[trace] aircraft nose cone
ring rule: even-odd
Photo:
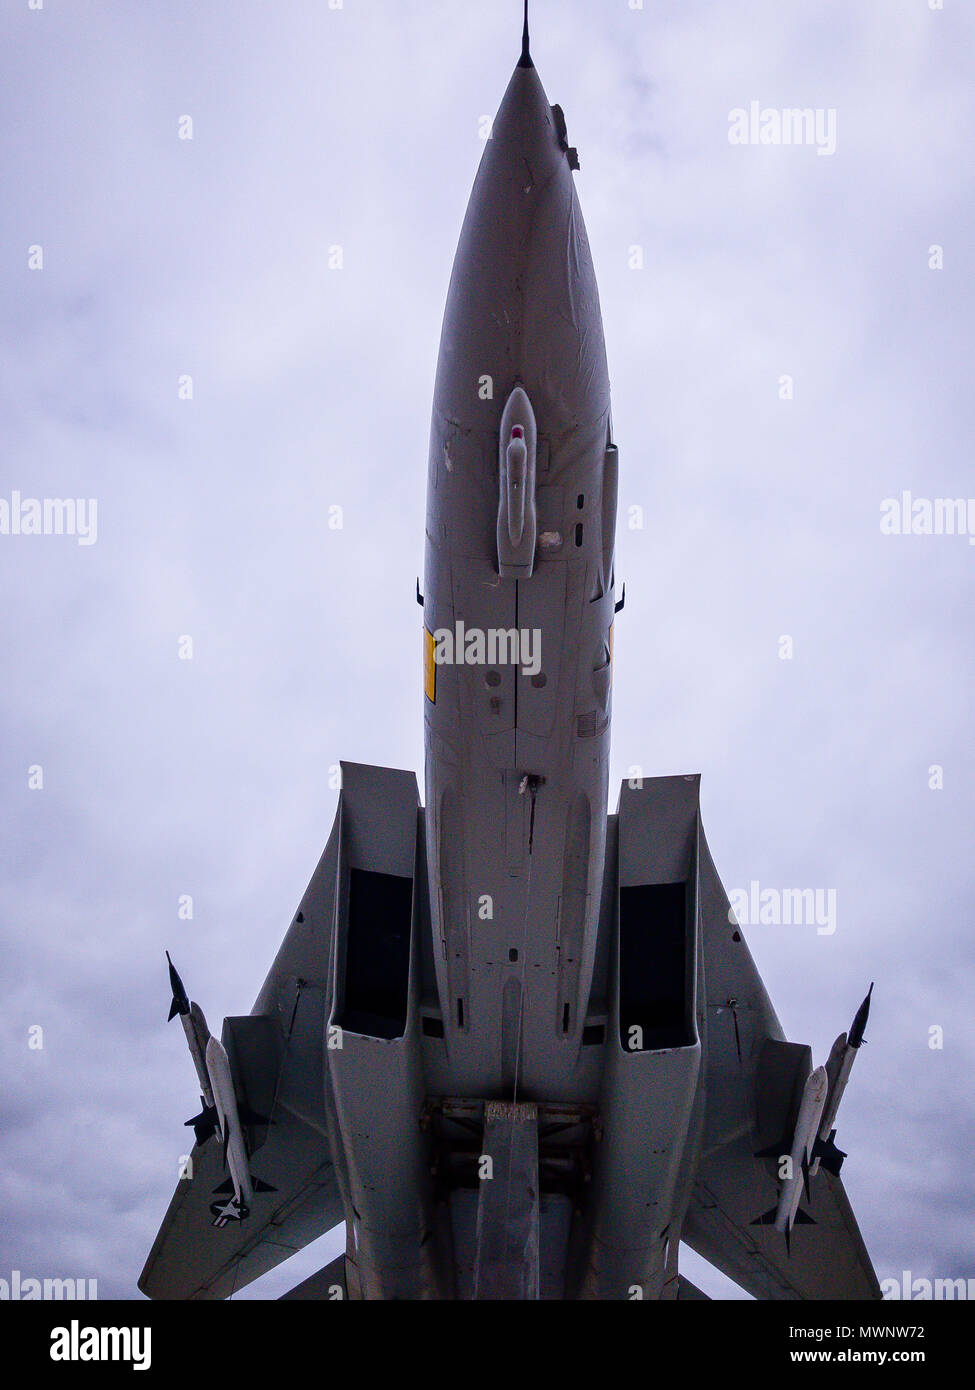
[[[535,66],[519,66],[515,68],[494,121],[491,135],[477,180],[513,178],[526,194],[530,183],[536,185],[562,171],[567,161],[560,145],[553,113]]]
[[[551,107],[535,67],[518,65],[511,76],[478,170],[456,254],[444,321],[435,403],[442,415],[468,427],[484,427],[484,399],[504,402],[516,384],[525,386],[544,430],[554,432],[599,420],[609,408],[609,388],[596,282],[586,233],[570,167],[564,119]],[[490,378],[491,397],[485,397],[485,378]]]

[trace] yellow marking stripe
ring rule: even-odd
[[[424,677],[424,689],[426,697],[435,704],[436,692],[436,666],[434,658],[434,650],[435,644],[433,634],[424,627],[424,651],[423,655]]]

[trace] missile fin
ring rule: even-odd
[[[835,1143],[836,1128],[831,1131],[827,1140],[817,1139],[813,1149],[813,1157],[818,1158],[822,1166],[835,1175],[839,1175],[843,1161],[847,1155],[846,1151],[841,1151]]]
[[[217,1131],[217,1114],[215,1106],[207,1106],[201,1097],[203,1108],[199,1114],[183,1123],[187,1127],[193,1127],[197,1144],[202,1145]]]

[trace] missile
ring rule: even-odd
[[[214,1190],[214,1195],[225,1196],[228,1200],[211,1204],[214,1226],[221,1227],[231,1220],[239,1221],[247,1218],[254,1192],[272,1192],[276,1189],[251,1176],[242,1122],[249,1124],[269,1124],[268,1118],[253,1113],[248,1107],[239,1108],[228,1056],[222,1044],[210,1032],[204,1015],[198,1004],[190,1000],[184,985],[167,951],[170,979],[173,995],[169,1019],[179,1015],[200,1085],[202,1111],[184,1124],[193,1127],[197,1144],[202,1145],[211,1135],[218,1133],[223,1146],[224,1160],[230,1175],[229,1179]]]
[[[791,1231],[795,1224],[813,1224],[812,1218],[799,1208],[804,1189],[808,1199],[809,1189],[810,1163],[818,1135],[829,1083],[826,1067],[820,1066],[811,1072],[804,1085],[789,1153],[788,1176],[781,1178],[777,1206],[755,1219],[752,1225],[772,1225],[785,1236],[788,1250]],[[756,1157],[773,1157],[780,1163],[785,1154],[778,1145],[760,1152]]]
[[[815,1158],[810,1170],[811,1175],[816,1175],[821,1164],[837,1175],[846,1155],[835,1144],[835,1121],[838,1109],[847,1085],[855,1056],[864,1041],[863,1035],[869,1014],[873,984],[872,982],[867,994],[857,1011],[848,1034],[840,1034],[834,1042],[826,1066],[829,1083],[828,1092],[815,1147]]]
[[[229,1182],[215,1189],[215,1195],[232,1190],[234,1202],[225,1204],[215,1203],[210,1210],[221,1226],[228,1219],[244,1220],[248,1215],[253,1192],[247,1152],[237,1107],[236,1095],[227,1054],[221,1043],[211,1035],[206,1045],[206,1062],[216,1109],[218,1129],[224,1152],[224,1160],[230,1174]]]
[[[783,1180],[774,1223],[776,1230],[786,1234],[792,1229],[805,1185],[808,1194],[808,1179],[809,1167],[827,1094],[828,1078],[825,1067],[820,1066],[811,1073],[805,1084],[799,1109],[790,1156],[790,1176]]]
[[[191,1002],[167,951],[166,955],[168,963],[173,996],[169,1020],[178,1014],[186,1036],[187,1042],[197,1075],[205,1114],[207,1110],[212,1110],[214,1102],[205,1057],[206,1049],[210,1034],[203,1012],[195,1002]],[[195,1126],[202,1117],[186,1122]]]
[[[211,1204],[214,1226],[221,1227],[229,1221],[241,1221],[247,1218],[255,1192],[272,1192],[276,1189],[251,1176],[249,1161],[228,1055],[220,1041],[211,1035],[206,1043],[206,1062],[216,1113],[217,1127],[224,1151],[224,1160],[229,1172],[229,1179],[213,1190],[215,1196],[226,1196],[229,1200]],[[265,1119],[247,1112],[248,1123],[268,1123]]]

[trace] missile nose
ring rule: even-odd
[[[863,1035],[869,1015],[872,992],[874,986],[872,981],[868,992],[856,1013],[848,1038],[848,1045],[852,1048],[859,1048],[864,1040]]]
[[[165,952],[168,964],[170,981],[173,997],[169,1018],[170,1021],[176,1014],[186,1014],[189,1010],[189,1000],[183,983],[171,960],[168,951]]]

